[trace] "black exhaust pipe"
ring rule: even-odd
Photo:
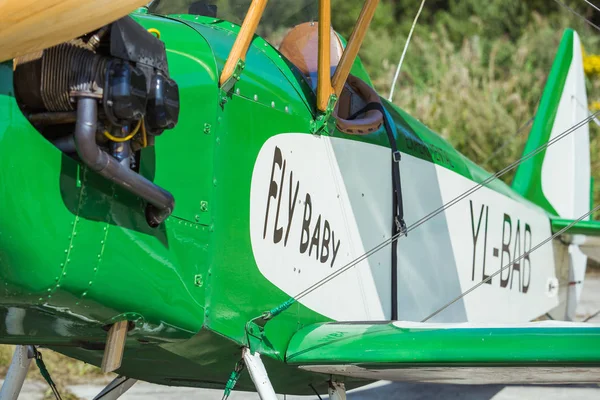
[[[147,221],[150,226],[157,227],[173,212],[175,200],[171,193],[154,184],[139,174],[122,165],[115,159],[105,152],[96,144],[97,114],[98,103],[96,98],[82,96],[77,99],[77,117],[74,137],[76,149],[82,161],[90,168],[106,178],[145,200],[148,204],[145,211]]]

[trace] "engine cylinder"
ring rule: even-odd
[[[107,59],[93,52],[80,40],[73,40],[44,50],[38,57],[27,56],[15,60],[15,90],[18,100],[29,109],[33,111],[70,111],[75,110],[75,104],[72,100],[72,92],[89,92],[96,93],[101,97],[103,91]]]

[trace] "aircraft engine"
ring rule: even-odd
[[[14,59],[14,76],[15,96],[23,112],[42,134],[64,152],[78,159],[97,172],[148,201],[146,215],[149,225],[158,226],[173,210],[174,200],[171,194],[138,174],[140,150],[155,143],[154,137],[177,125],[179,113],[179,93],[177,83],[170,78],[164,44],[128,16],[94,32],[33,54]]]

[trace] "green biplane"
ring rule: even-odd
[[[94,1],[50,0],[45,9],[32,8],[30,1],[0,4],[0,91],[0,321],[0,343],[19,345],[0,398],[16,400],[31,358],[38,358],[41,346],[120,374],[97,398],[115,399],[137,380],[169,385],[258,391],[262,399],[274,399],[275,393],[297,394],[328,393],[334,398],[345,398],[345,390],[377,380],[471,383],[580,383],[600,381],[600,326],[571,323],[583,283],[587,256],[600,260],[600,227],[590,216],[590,158],[587,104],[579,36],[567,29],[551,68],[522,159],[497,174],[487,173],[419,121],[377,94],[357,54],[379,1],[367,0],[347,41],[331,29],[329,0],[289,2],[285,15],[270,14],[266,0],[201,2],[183,1]],[[517,166],[512,187],[497,177]],[[564,322],[531,322],[546,314]]]

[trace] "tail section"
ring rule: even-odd
[[[565,219],[577,219],[590,210],[590,164],[589,127],[587,123],[582,123],[589,115],[583,68],[582,48],[579,37],[573,30],[567,30],[564,34],[545,87],[523,155],[525,156],[551,140],[556,139],[568,132],[575,126],[579,127],[518,167],[512,186],[515,190],[553,215]],[[577,245],[570,245],[565,251],[568,255],[568,262],[558,266],[558,275],[568,279],[568,290],[565,287],[567,282],[563,283],[562,298],[562,307],[553,313],[554,317],[573,319],[583,285],[587,259]]]
[[[589,211],[590,193],[590,173],[589,130],[588,123],[583,125],[535,156],[521,164],[517,170],[512,187],[528,199],[542,207],[552,214],[561,218],[574,219]],[[527,155],[550,140],[556,138],[588,117],[587,97],[584,78],[581,44],[577,33],[568,29],[564,34],[545,87],[523,155]]]

